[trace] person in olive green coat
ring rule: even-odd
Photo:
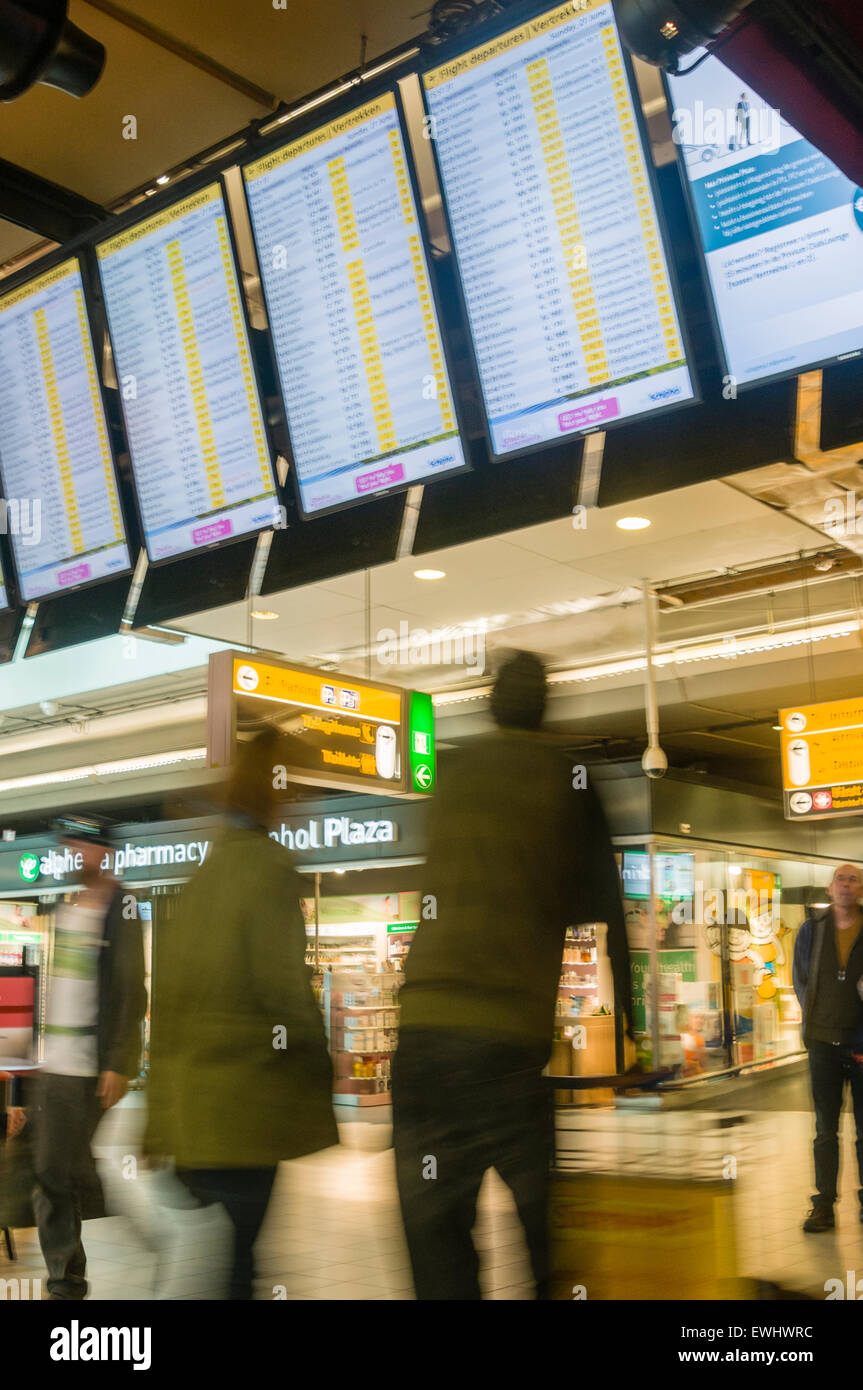
[[[304,891],[289,852],[268,836],[268,824],[275,807],[272,770],[280,763],[278,735],[268,732],[241,748],[228,788],[227,828],[180,897],[177,913],[157,938],[146,1155],[173,1156],[179,1176],[201,1201],[222,1203],[234,1225],[235,1251],[229,1298],[252,1298],[253,1246],[266,1212],[278,1162],[305,1155],[339,1143],[332,1107],[332,1070],[322,1020],[305,963],[306,933],[299,900]]]

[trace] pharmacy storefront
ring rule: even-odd
[[[322,1002],[327,1005],[333,974],[349,969],[371,978],[400,974],[402,961],[419,919],[419,881],[426,803],[352,795],[299,805],[293,802],[270,836],[290,850],[309,887],[302,905],[307,927],[307,963],[314,969]],[[102,868],[116,878],[124,892],[123,912],[141,922],[147,967],[148,997],[161,932],[169,931],[179,889],[215,849],[221,826],[218,816],[187,821],[116,825]],[[32,978],[33,1053],[39,1055],[46,966],[50,958],[55,907],[66,895],[80,886],[81,858],[49,836],[25,838],[0,846],[0,929],[8,925],[8,942],[0,935],[7,965]],[[341,1064],[349,1093],[376,1092],[376,1082],[389,1071],[385,1058],[357,1054]],[[370,1045],[387,1041],[380,1028],[373,1037],[348,1029],[350,1046]],[[141,1074],[148,1071],[150,1014],[144,1028]],[[387,997],[396,997],[390,980]],[[16,1056],[22,1039],[16,1035]]]

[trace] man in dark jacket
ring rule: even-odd
[[[88,1194],[101,1193],[89,1145],[103,1112],[121,1100],[138,1068],[141,1040],[140,1025],[146,1011],[143,946],[139,920],[124,915],[121,889],[102,865],[109,857],[106,825],[95,817],[68,818],[60,823],[61,839],[74,855],[83,889],[58,908],[49,974],[45,1029],[45,1066],[33,1082],[34,1206],[42,1251],[48,1270],[47,1289],[52,1300],[79,1300],[87,1297],[86,1258],[81,1239],[82,1204]]]
[[[794,987],[802,1008],[803,1040],[808,1050],[816,1126],[814,1153],[816,1191],[803,1230],[817,1233],[833,1227],[839,1163],[838,1129],[846,1080],[850,1083],[857,1135],[856,1146],[860,1185],[860,1217],[863,1222],[863,994],[863,913],[860,906],[863,880],[857,867],[846,863],[836,869],[828,891],[832,905],[827,911],[804,922],[798,933],[793,962]]]
[[[545,673],[538,658],[523,652],[501,668],[490,703],[500,731],[463,749],[442,777],[430,813],[422,918],[408,957],[401,994],[400,1038],[393,1074],[394,1138],[400,1198],[417,1295],[421,1299],[479,1299],[478,1259],[471,1238],[478,1192],[485,1171],[493,1165],[512,1191],[527,1237],[538,1297],[547,1297],[548,1259],[546,1226],[549,1170],[553,1147],[551,1097],[540,1076],[550,1054],[565,931],[572,923],[607,922],[618,1019],[631,1020],[629,963],[618,873],[603,813],[583,771],[539,733],[546,697]]]

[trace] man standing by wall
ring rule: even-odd
[[[860,991],[863,984],[863,916],[860,905],[863,878],[856,867],[847,863],[836,868],[828,890],[832,906],[821,915],[807,920],[800,928],[795,947],[793,970],[794,986],[803,1011],[803,1039],[808,1051],[816,1127],[814,1150],[816,1190],[803,1230],[818,1233],[833,1228],[839,1164],[839,1125],[846,1080],[850,1085],[856,1126],[859,1179],[860,1218],[863,1222],[863,999]]]
[[[103,1112],[122,1099],[137,1069],[141,1042],[140,1025],[146,1010],[143,946],[138,915],[126,919],[120,887],[101,867],[109,843],[103,822],[93,817],[74,817],[58,822],[62,841],[81,862],[79,874],[83,889],[58,908],[49,978],[45,1030],[45,1067],[33,1081],[35,1194],[34,1203],[41,1247],[48,1270],[47,1288],[51,1299],[79,1300],[87,1296],[86,1259],[81,1239],[81,1197],[100,1188],[89,1146]]]
[[[629,962],[618,872],[603,813],[584,772],[540,731],[546,697],[545,673],[539,658],[523,651],[501,668],[490,699],[497,732],[462,749],[442,774],[430,814],[423,903],[433,905],[434,915],[421,921],[408,957],[402,991],[399,1042],[393,1069],[394,1141],[400,1199],[418,1299],[479,1299],[478,1258],[470,1235],[484,1171],[494,1166],[513,1194],[527,1239],[538,1298],[548,1296],[547,1208],[553,1141],[551,1094],[540,1076],[551,1052],[555,1007],[566,927],[576,923],[606,922],[617,1016],[631,1021]]]

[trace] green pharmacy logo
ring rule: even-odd
[[[34,854],[24,854],[19,858],[18,865],[19,876],[26,882],[33,882],[39,877],[40,871],[40,862],[38,856]]]

